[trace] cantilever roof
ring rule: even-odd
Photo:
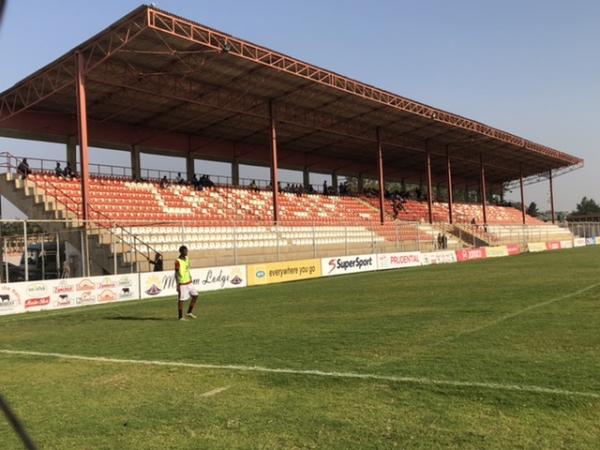
[[[75,71],[74,54],[79,51],[85,59],[87,99],[91,144],[120,148],[136,144],[145,150],[176,154],[192,153],[197,156],[268,165],[267,137],[270,101],[277,119],[280,167],[289,168],[309,167],[313,171],[337,171],[342,174],[376,175],[376,129],[381,128],[387,179],[418,177],[425,169],[425,151],[431,151],[433,176],[442,179],[446,170],[446,151],[451,155],[454,178],[477,179],[481,154],[485,160],[487,179],[493,183],[506,183],[518,179],[520,170],[532,180],[551,169],[565,171],[581,166],[581,159],[489,126],[400,96],[348,78],[149,6],[141,6],[106,29],[61,57],[0,94],[0,134],[62,140],[76,133]]]

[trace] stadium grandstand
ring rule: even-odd
[[[373,87],[147,5],[139,7],[101,32],[0,94],[0,136],[65,144],[66,162],[75,169],[72,177],[55,173],[53,162],[28,158],[30,174],[16,173],[24,155],[2,154],[1,193],[49,234],[72,244],[83,256],[83,273],[96,274],[150,270],[155,252],[173,259],[181,242],[189,245],[194,263],[208,266],[393,250],[452,248],[571,239],[570,231],[555,224],[553,178],[583,165],[579,158],[486,125]],[[524,186],[544,180],[549,181],[552,221],[548,224],[526,214]],[[176,181],[173,173],[142,168],[140,153],[185,157],[187,169],[184,182]],[[131,167],[90,165],[88,146],[131,152]],[[195,159],[222,161],[231,165],[229,177],[207,177],[204,183],[193,183]],[[270,180],[240,179],[240,164],[270,168]],[[303,172],[303,183],[290,185],[279,178],[280,168]],[[310,186],[310,173],[331,174],[331,186]],[[520,189],[520,209],[503,202],[506,190],[515,188]]]

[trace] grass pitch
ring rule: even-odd
[[[176,322],[176,300],[164,299],[0,318],[0,348],[121,359],[250,366],[379,375],[383,379],[318,376],[314,374],[256,372],[233,369],[146,365],[0,353],[0,390],[23,419],[35,441],[44,449],[219,449],[482,448],[599,448],[600,438],[600,248],[586,248],[476,262],[355,275],[212,293],[201,296],[197,321]],[[0,448],[19,448],[18,442],[4,421],[0,421]],[[557,392],[535,392],[540,387]]]

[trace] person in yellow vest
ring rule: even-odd
[[[187,256],[188,254],[188,250],[186,246],[181,246],[179,249],[179,256],[175,262],[175,274],[178,296],[178,317],[180,321],[185,321],[186,319],[183,314],[184,303],[191,298],[190,304],[188,308],[186,316],[192,319],[197,319],[193,312],[198,297],[198,293],[193,283],[193,282],[190,270],[190,262]]]

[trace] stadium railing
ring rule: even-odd
[[[490,226],[489,232],[495,231],[497,238],[491,242],[472,241],[474,235],[460,230],[451,230],[449,224],[397,223],[385,224],[367,222],[362,225],[333,225],[294,223],[251,225],[233,220],[219,223],[212,221],[194,223],[173,221],[153,222],[146,221],[132,222],[122,226],[107,217],[100,217],[86,224],[81,219],[31,220],[0,220],[0,248],[2,262],[1,281],[13,281],[65,277],[152,271],[155,254],[161,252],[166,270],[176,257],[180,245],[187,245],[195,267],[209,267],[334,256],[411,251],[425,251],[511,244],[518,244],[524,248],[528,243],[570,240],[574,237],[593,238],[600,235],[600,223],[580,223],[556,227],[524,226],[502,226],[499,232]],[[447,240],[438,240],[444,234]],[[47,258],[55,260],[51,265]]]

